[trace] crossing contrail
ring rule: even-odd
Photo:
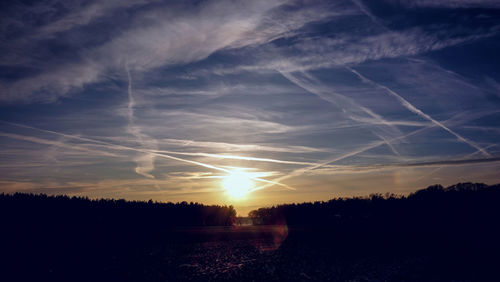
[[[285,175],[278,178],[274,179],[274,181],[279,182],[283,181],[292,177],[297,176],[309,171],[317,169],[324,166],[356,155],[364,152],[378,147],[385,144],[403,140],[407,138],[429,129],[438,126],[434,123],[431,123],[429,126],[421,128],[401,136],[393,138],[389,140],[379,141],[356,149],[352,151],[337,157],[330,159],[318,164],[303,168],[297,169]],[[272,186],[271,184],[267,184],[254,188],[253,191],[260,190]],[[478,116],[499,112],[497,111],[487,113],[483,113]],[[477,115],[472,117],[468,117],[473,119],[478,117]],[[451,119],[447,121],[451,121]]]
[[[377,114],[370,109],[357,103],[357,102],[350,98],[330,90],[329,89],[327,94],[325,90],[320,84],[320,82],[311,75],[305,71],[301,72],[304,78],[302,78],[289,72],[278,70],[283,76],[291,82],[312,94],[316,95],[319,98],[335,106],[340,106],[344,112],[353,112],[348,116],[353,120],[357,120],[372,124],[384,125],[391,129],[394,133],[401,134],[401,132],[394,123],[392,123],[386,120],[381,116]],[[399,155],[392,144],[389,143],[388,139],[381,136],[380,134],[374,133],[376,135],[382,140],[386,142],[387,144],[396,155]],[[354,110],[361,112],[369,116],[369,118],[357,118]],[[313,81],[316,85],[310,82]]]
[[[75,135],[67,134],[55,131],[42,129],[26,125],[4,121],[0,121],[0,122],[14,126],[30,129],[38,131],[66,137],[71,139],[89,142],[99,144],[104,146],[109,149],[118,150],[122,150],[138,152],[146,154],[152,154],[157,157],[170,159],[191,164],[219,171],[226,173],[231,173],[231,170],[205,163],[181,158],[173,156],[166,154],[157,153],[146,149],[142,149],[130,147],[122,145],[114,144],[102,141]],[[288,185],[280,183],[276,181],[267,180],[262,178],[256,177],[248,177],[251,179],[260,182],[266,183],[270,185],[277,185],[285,188],[291,190],[296,190],[296,189]],[[28,141],[34,142],[36,141],[30,140],[25,140]]]
[[[428,120],[438,126],[445,130],[456,137],[459,140],[469,145],[479,151],[485,156],[490,157],[491,155],[484,149],[472,141],[468,140],[446,126],[442,123],[436,120],[413,105],[408,101],[394,91],[387,87],[371,80],[362,75],[358,72],[351,68],[345,67],[360,78],[364,82],[375,86],[379,88],[383,89],[392,96],[396,98],[404,107],[423,118]]]

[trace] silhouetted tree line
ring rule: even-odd
[[[0,271],[0,281],[116,281],[115,275],[125,275],[129,272],[139,272],[144,270],[136,268],[145,257],[146,247],[154,251],[156,246],[162,244],[183,244],[193,240],[193,235],[188,238],[183,230],[195,230],[201,226],[231,226],[237,213],[232,206],[209,206],[196,203],[168,203],[115,200],[108,199],[92,200],[80,197],[52,196],[16,193],[16,194],[0,194],[0,263],[4,270]],[[13,277],[6,280],[2,277]]]
[[[108,199],[101,199],[95,200],[84,197],[50,196],[43,194],[34,194],[16,193],[14,194],[0,194],[0,211],[6,220],[26,225],[31,223],[40,224],[86,224],[110,226],[110,225],[121,226],[132,225],[147,228],[162,226],[228,226],[232,224],[236,216],[236,210],[231,206],[205,205],[191,202],[167,203],[148,201],[132,201]]]
[[[249,214],[256,224],[286,224],[290,226],[334,226],[346,224],[395,224],[400,225],[406,223],[418,224],[425,220],[425,224],[436,223],[449,224],[453,223],[468,224],[476,224],[496,218],[500,220],[500,184],[490,186],[478,183],[461,183],[445,188],[440,185],[434,185],[425,189],[419,190],[407,196],[391,194],[373,194],[365,197],[337,198],[329,200],[296,204],[287,204],[253,210]]]
[[[281,205],[252,211],[249,215],[259,224],[287,224],[290,232],[282,247],[287,250],[296,250],[301,249],[321,251],[325,260],[333,256],[348,258],[375,257],[377,261],[389,261],[395,258],[416,257],[428,259],[428,264],[424,266],[415,265],[415,270],[422,266],[421,272],[436,277],[423,280],[443,281],[444,273],[451,274],[474,281],[490,280],[500,262],[498,255],[500,251],[500,184],[490,186],[483,184],[461,183],[445,188],[440,185],[434,185],[406,196],[374,194],[367,197],[338,198],[323,202]],[[402,276],[401,280],[413,280]]]
[[[307,273],[312,273],[319,266],[335,265],[349,269],[351,264],[358,270],[367,266],[392,272],[394,267],[403,276],[393,276],[392,281],[485,281],[498,276],[500,246],[500,185],[462,183],[445,188],[437,184],[406,196],[374,194],[366,197],[338,198],[322,202],[281,205],[252,211],[249,216],[258,224],[288,224],[277,228],[281,232],[265,234],[280,248],[273,253],[278,257],[269,257],[286,271],[306,268]],[[184,261],[169,263],[182,253],[204,248],[200,242],[233,240],[256,240],[259,236],[258,231],[247,238],[237,232],[238,228],[223,228],[226,232],[213,232],[212,228],[192,228],[187,226],[232,225],[237,214],[231,206],[206,206],[195,203],[161,203],[118,200],[90,200],[86,198],[24,194],[2,195],[0,199],[0,265],[4,268],[0,272],[0,281],[177,281],[166,277],[175,277]],[[217,254],[204,253],[205,258],[193,257],[193,262],[203,259],[217,259]],[[250,274],[261,274],[262,268],[255,268]],[[303,276],[297,275],[297,280],[305,280]]]

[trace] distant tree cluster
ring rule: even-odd
[[[9,263],[2,263],[3,269],[8,269],[10,276],[27,276],[32,278],[23,281],[116,281],[117,271],[122,276],[130,271],[141,271],[137,267],[163,244],[181,245],[194,240],[192,236],[198,236],[196,232],[183,232],[182,230],[197,230],[201,226],[228,226],[233,224],[236,212],[232,206],[209,206],[196,203],[162,203],[103,199],[95,200],[79,197],[37,195],[16,193],[16,194],[0,194],[0,216],[2,225],[0,235],[0,261]],[[23,279],[5,279],[1,281],[19,281]],[[170,253],[164,246],[161,250]],[[54,276],[52,270],[59,274]]]
[[[50,196],[42,194],[32,194],[17,193],[13,194],[0,194],[0,211],[5,220],[24,225],[35,224],[47,226],[55,224],[74,225],[132,226],[144,228],[178,226],[228,226],[232,224],[236,216],[236,212],[233,206],[221,206],[215,205],[209,206],[191,202],[167,203],[148,201],[133,201],[106,199],[92,200],[84,197]]]
[[[268,227],[213,228],[200,226],[247,224],[246,218],[237,218],[233,206],[207,206],[196,203],[163,203],[116,200],[90,200],[86,198],[26,194],[0,195],[0,216],[2,227],[0,234],[0,260],[4,269],[12,276],[26,276],[28,281],[184,281],[180,279],[167,279],[181,273],[193,271],[192,265],[207,259],[226,267],[219,259],[220,252],[235,257],[231,249],[221,248],[216,252],[208,251],[201,256],[181,257],[189,253],[202,251],[213,243],[231,240],[236,248],[243,246],[241,240],[246,240],[253,246],[268,246],[260,243],[268,241],[280,248],[257,258],[270,258],[251,271],[252,275],[260,273],[275,262],[287,266],[273,271],[296,271],[307,265],[307,273],[314,273],[319,267],[337,272],[338,268],[329,266],[338,264],[349,267],[357,262],[371,261],[376,268],[392,271],[391,267],[411,268],[413,274],[426,273],[425,280],[409,276],[393,277],[393,281],[451,281],[455,279],[440,279],[439,273],[460,273],[457,277],[495,277],[499,265],[500,241],[500,185],[488,186],[484,184],[462,183],[445,188],[437,184],[406,196],[374,194],[366,197],[338,198],[323,202],[281,205],[252,211],[249,215],[255,224],[285,224],[289,226]],[[254,250],[245,246],[242,253]],[[365,269],[361,263],[354,269]],[[23,279],[8,279],[5,281],[19,281]],[[469,281],[490,279],[461,279]],[[306,278],[297,274],[298,280]]]
[[[412,255],[424,257],[432,257],[436,262],[445,261],[451,273],[458,271],[457,265],[473,265],[479,269],[494,269],[493,265],[498,265],[498,254],[500,247],[500,185],[488,186],[484,184],[462,183],[445,188],[440,185],[434,185],[406,196],[373,194],[367,197],[339,198],[323,202],[281,205],[252,211],[249,215],[256,224],[287,224],[290,232],[284,244],[292,248],[328,249],[331,254],[341,254],[341,256],[369,256],[375,254],[390,257]],[[436,269],[440,269],[443,265],[436,265]],[[478,274],[469,273],[473,276]]]
[[[416,226],[425,222],[427,226],[434,224],[442,228],[442,224],[451,224],[460,221],[464,225],[468,223],[475,224],[495,218],[500,219],[500,184],[491,186],[475,183],[461,183],[445,188],[439,184],[415,192],[407,196],[403,196],[391,194],[373,194],[366,197],[338,198],[320,202],[280,205],[267,208],[261,208],[251,211],[248,215],[258,224],[286,224],[290,226],[332,226],[358,224],[389,227],[393,225],[402,226],[409,224]],[[468,222],[472,220],[477,223]]]

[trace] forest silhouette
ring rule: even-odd
[[[32,194],[16,193],[11,195],[7,194],[0,194],[0,208],[11,215],[7,220],[13,220],[15,224],[26,226],[32,224],[65,224],[107,226],[133,225],[138,228],[158,228],[164,226],[229,226],[236,215],[236,211],[233,206],[206,205],[192,202],[167,203],[148,201],[134,201],[107,199],[92,200],[85,197],[71,197],[62,195],[56,196],[48,196],[44,194]]]
[[[255,224],[285,224],[293,226],[317,226],[333,228],[345,227],[349,225],[366,226],[390,228],[394,226],[416,229],[430,229],[430,225],[434,225],[432,230],[447,228],[455,224],[463,226],[470,224],[485,225],[492,224],[491,220],[495,219],[499,215],[500,209],[498,202],[500,198],[500,184],[490,186],[478,183],[460,183],[446,188],[440,185],[433,185],[405,196],[391,193],[381,194],[373,194],[364,197],[338,198],[327,201],[321,201],[297,204],[287,204],[254,210],[249,213]]]
[[[209,206],[196,203],[163,203],[104,199],[96,200],[81,197],[53,196],[17,193],[0,195],[0,212],[2,216],[2,247],[1,257],[4,274],[18,278],[8,281],[59,281],[85,281],[246,280],[303,280],[315,273],[314,279],[342,281],[352,279],[351,274],[368,272],[379,277],[386,275],[387,280],[407,280],[411,281],[460,279],[481,280],[494,276],[500,250],[500,185],[489,185],[474,183],[461,183],[446,188],[434,185],[405,196],[390,194],[374,194],[366,197],[338,198],[320,202],[281,205],[253,210],[249,215],[256,227],[235,227],[236,212],[232,206]],[[227,264],[237,266],[207,273],[208,269],[220,269],[223,258],[228,260]],[[274,243],[272,251],[259,247]],[[267,225],[285,226],[273,229],[262,227]],[[198,267],[195,272],[188,267]]]

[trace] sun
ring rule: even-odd
[[[225,176],[222,185],[227,195],[234,199],[241,199],[245,197],[250,191],[254,187],[254,183],[249,173],[247,173],[240,171],[234,171]]]

